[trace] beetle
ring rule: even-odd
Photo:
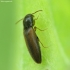
[[[31,14],[27,14],[24,18],[23,21],[23,25],[24,29],[23,27],[23,33],[26,44],[29,51],[32,57],[36,63],[41,63],[42,61],[41,52],[40,48],[39,39],[35,31],[34,26],[35,22],[34,15],[32,15],[38,12],[43,10],[39,10],[35,12]],[[21,20],[22,20],[22,19],[21,18]],[[20,21],[20,20],[19,19],[19,21]]]
[[[23,22],[24,29],[22,30],[25,32],[23,32],[26,44],[29,51],[32,57],[36,63],[41,63],[42,59],[41,56],[41,52],[39,42],[39,40],[37,36],[33,27],[34,27],[35,21],[33,18],[35,16],[33,14],[35,13],[32,14],[28,14],[24,17]],[[43,10],[39,10],[34,13],[41,11]]]

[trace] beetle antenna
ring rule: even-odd
[[[39,16],[38,14],[37,18],[33,19],[36,20],[37,20]]]
[[[22,20],[23,20],[23,18],[19,20],[16,22],[16,24]]]
[[[33,13],[31,14],[34,14],[40,11],[41,11],[43,10],[40,10],[36,11]]]

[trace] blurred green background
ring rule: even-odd
[[[10,0],[0,0],[0,70],[70,70],[70,0],[34,0],[36,1],[30,0]],[[41,45],[42,59],[42,63],[40,64],[35,63],[31,57],[28,51],[24,40],[23,31],[23,26],[22,21],[17,24],[18,25],[14,24],[20,19],[23,18],[26,14],[34,12],[38,10],[42,10],[44,11],[34,14],[34,15],[36,18],[39,14],[39,18],[36,21],[35,27],[36,26],[41,29],[43,29],[47,28],[48,29],[42,32],[38,30],[37,29],[36,33],[43,44],[43,45],[48,47],[49,48],[45,48],[40,44]]]

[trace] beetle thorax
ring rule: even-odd
[[[24,29],[29,29],[27,28],[33,27],[34,23],[33,22],[33,15],[31,14],[27,14],[29,15],[26,15],[23,21]]]

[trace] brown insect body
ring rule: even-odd
[[[27,46],[30,53],[32,57],[35,61],[35,62],[40,63],[41,63],[41,54],[39,42],[36,34],[33,28],[29,28],[26,32],[26,30],[24,30],[24,35],[26,43]]]
[[[34,24],[34,22],[35,22],[33,18],[34,16],[31,14],[27,14],[24,19],[23,22],[24,30],[23,28],[24,34],[23,32],[25,40],[25,41],[29,51],[31,55],[35,62],[40,63],[41,63],[42,59],[41,61],[41,54],[39,42],[38,38],[33,28]]]

